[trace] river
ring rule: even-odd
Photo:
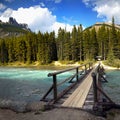
[[[0,100],[4,100],[19,101],[31,102],[34,101],[39,101],[41,98],[50,87],[52,84],[52,77],[49,77],[47,76],[48,74],[49,73],[57,71],[58,70],[52,70],[42,69],[42,70],[30,68],[15,68],[5,67],[1,67],[0,70]],[[67,72],[62,74],[57,77],[57,80],[60,81],[64,78],[65,78],[71,75],[71,72]],[[60,90],[68,85],[68,83],[67,83],[59,88],[58,89]]]
[[[106,78],[108,82],[103,84],[103,86],[104,90],[113,101],[117,103],[120,103],[120,70],[109,70],[107,71],[106,72]]]
[[[0,67],[0,106],[5,106],[9,104],[11,104],[17,101],[17,103],[23,102],[27,102],[27,103],[35,101],[39,101],[41,98],[50,87],[52,84],[52,77],[47,77],[48,73],[54,72],[58,70],[48,69],[44,69],[26,68],[18,68],[4,67]],[[120,102],[120,71],[114,70],[110,71],[106,71],[106,78],[108,81],[108,83],[104,83],[103,87],[104,87],[105,92],[116,102]],[[59,81],[63,80],[64,77],[64,79],[74,73],[73,71],[71,72],[67,72],[58,76],[57,79]],[[59,88],[57,89],[60,91],[65,87],[69,85],[71,83],[67,83],[65,84]]]

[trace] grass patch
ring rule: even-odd
[[[119,59],[115,59],[111,62],[108,60],[104,61],[104,64],[112,67],[120,68],[120,60]]]

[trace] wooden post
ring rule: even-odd
[[[78,83],[78,68],[76,68],[76,80]]]
[[[108,97],[108,96],[98,85],[97,88],[108,100],[112,103],[115,103],[110,99],[112,98]]]
[[[91,67],[91,63],[89,63],[89,71]]]
[[[85,63],[85,74],[87,74],[87,67]]]
[[[93,87],[94,99],[94,103],[98,102],[97,95],[97,87],[96,74],[94,73],[92,73],[93,83]]]
[[[54,91],[53,95],[55,101],[57,98],[57,84],[56,75],[53,75],[53,93]]]

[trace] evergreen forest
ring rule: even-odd
[[[111,59],[111,61],[113,57],[116,59],[120,59],[120,30],[115,29],[114,19],[113,17],[111,27],[106,27],[105,23],[98,29],[92,28],[83,30],[82,25],[78,26],[80,27],[73,26],[72,32],[65,31],[67,30],[65,29],[59,28],[57,37],[56,35],[55,37],[55,33],[54,31],[49,33],[48,32],[44,33],[39,32],[37,33],[29,32],[26,34],[18,37],[0,38],[0,64],[4,64],[19,61],[19,62],[30,63],[37,61],[41,64],[48,64],[54,61],[75,61],[73,62],[79,61],[92,60],[96,58],[96,56],[102,56],[102,60]]]

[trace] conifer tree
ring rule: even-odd
[[[84,30],[83,38],[84,42],[83,40],[83,52],[84,60],[92,59],[91,56],[91,47],[90,34],[90,30],[88,28],[85,32]]]
[[[95,60],[96,56],[98,56],[98,45],[96,32],[95,28],[93,28],[90,33],[90,37],[91,45],[91,56],[93,60],[94,58]]]
[[[79,47],[78,45],[79,52],[78,56],[79,54],[79,60],[81,60],[79,61],[84,60],[83,49],[83,29],[81,23],[80,26],[78,28],[78,41]]]
[[[107,62],[110,66],[114,65],[114,64],[115,60],[114,62],[115,58],[112,48],[111,50],[110,48],[107,58]]]
[[[64,60],[68,60],[66,61],[71,60],[71,50],[70,37],[70,32],[65,31],[64,41],[65,39],[64,43],[64,47],[63,51],[64,55]]]
[[[99,29],[97,33],[97,37],[98,45],[99,52],[98,55],[102,56],[103,59],[106,60],[108,51],[108,40],[109,36],[108,38],[109,34],[109,29],[107,29],[105,28],[105,24],[103,24]]]
[[[32,63],[32,44],[31,33],[28,33],[26,36],[26,40],[27,52],[27,61],[28,63]]]
[[[116,57],[118,56],[118,50],[119,52],[118,48],[119,46],[118,45],[117,32],[115,28],[115,24],[114,17],[112,17],[112,28],[111,32],[112,46],[111,47],[113,48],[113,52]]]
[[[72,30],[71,37],[71,52],[72,60],[74,61],[78,61],[79,56],[78,58],[78,51],[79,53],[78,48],[79,47],[78,40],[78,34],[76,26],[74,25]]]
[[[63,51],[64,47],[63,49],[64,45],[63,47],[64,43],[65,30],[60,28],[59,28],[58,32],[57,43],[57,48],[58,60],[64,60],[64,56],[63,53],[64,55]]]
[[[8,61],[8,51],[7,46],[5,42],[6,41],[2,39],[1,41],[0,39],[0,62],[3,63],[7,63]]]
[[[49,36],[49,43],[50,57],[50,61],[53,62],[51,61],[56,61],[57,59],[57,49],[55,37],[55,32],[54,31],[50,33]]]

